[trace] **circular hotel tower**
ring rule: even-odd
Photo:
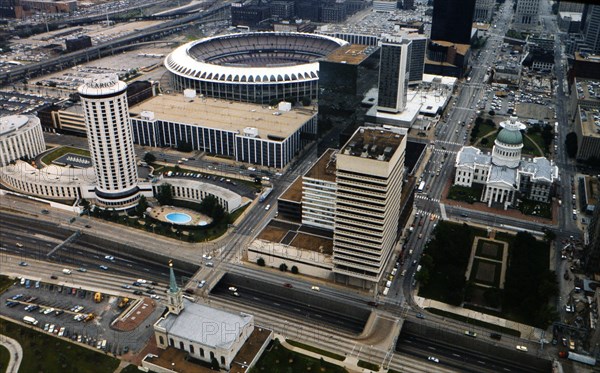
[[[129,124],[129,116],[125,82],[119,81],[117,75],[100,75],[77,88],[82,100],[86,124],[86,129],[90,151],[96,172],[96,183],[95,192],[98,204],[104,208],[125,209],[137,204],[139,197],[139,189],[137,183],[137,172],[131,128]]]

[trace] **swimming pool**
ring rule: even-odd
[[[188,223],[193,219],[187,214],[179,212],[174,212],[176,213],[170,213],[165,216],[165,217],[169,222],[177,224],[186,224]]]

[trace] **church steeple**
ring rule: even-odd
[[[176,279],[173,268],[173,262],[169,260],[169,269],[170,273],[169,288],[167,292],[167,298],[168,302],[167,305],[169,312],[177,315],[184,309],[183,302],[183,297],[182,290],[177,285]]]

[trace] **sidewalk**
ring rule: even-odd
[[[23,351],[21,345],[15,340],[9,337],[4,335],[0,335],[0,345],[4,346],[8,350],[10,359],[9,358],[8,364],[5,371],[7,373],[17,373],[19,370],[23,355]]]
[[[512,329],[517,330],[521,332],[521,338],[527,339],[533,342],[539,342],[542,335],[543,330],[534,327],[509,320],[479,312],[451,305],[437,301],[417,296],[413,298],[420,308],[433,308],[441,310],[488,323],[493,324]]]
[[[317,359],[317,360],[322,359],[327,362],[336,365],[343,367],[350,373],[373,373],[374,371],[365,368],[361,368],[357,366],[358,360],[356,357],[347,357],[342,361],[338,360],[325,356],[320,355],[314,352],[305,350],[299,347],[293,346],[286,342],[285,336],[276,333],[273,337],[278,339],[283,347],[294,352],[298,353]],[[385,372],[388,370],[380,368],[379,372]]]

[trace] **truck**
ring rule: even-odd
[[[263,192],[259,198],[259,202],[264,202],[268,197],[272,191],[272,188],[266,188]]]
[[[38,320],[30,316],[24,316],[23,318],[23,322],[27,324],[34,325],[34,326],[38,324]]]

